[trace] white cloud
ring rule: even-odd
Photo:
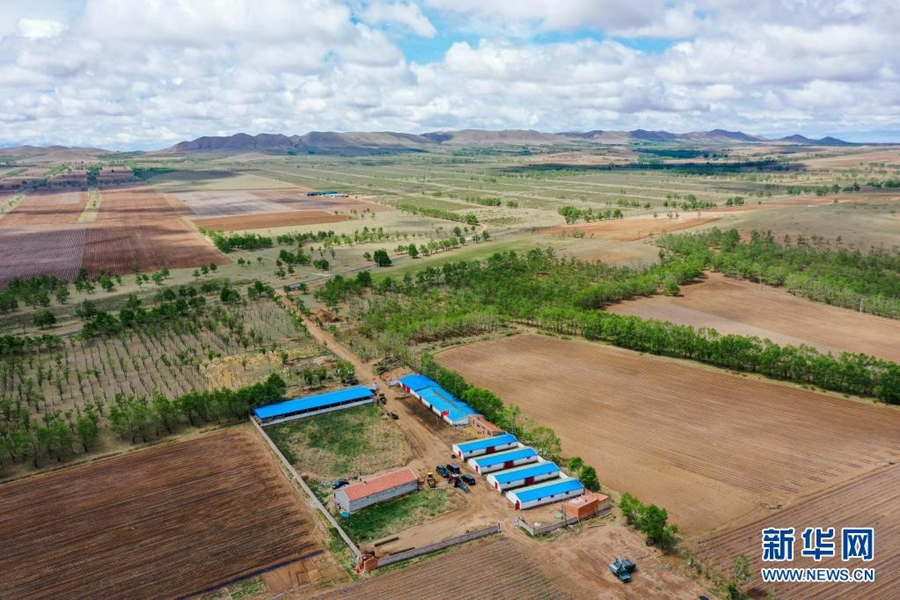
[[[900,118],[900,36],[900,16],[883,2],[859,0],[761,0],[749,4],[740,0],[696,0],[692,3],[588,1],[428,0],[424,5],[403,0],[146,0],[139,2],[34,0],[0,5],[0,143],[50,143],[157,148],[194,136],[242,131],[300,133],[312,130],[395,130],[417,132],[455,127],[534,128],[550,131],[628,128],[691,130],[719,127],[759,132],[839,133],[843,130],[883,129]],[[646,44],[648,37],[682,40],[668,48]],[[425,57],[413,53],[425,46],[436,49]]]
[[[44,19],[28,18],[21,18],[16,23],[16,33],[20,36],[32,40],[40,40],[58,37],[65,31],[66,25],[58,21]]]
[[[368,5],[362,13],[363,20],[371,24],[398,24],[406,28],[417,36],[429,38],[433,38],[437,32],[430,20],[423,14],[419,6],[409,3],[375,1]]]

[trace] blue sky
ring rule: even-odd
[[[859,141],[894,141],[900,124],[900,17],[889,3],[872,0],[759,0],[753,3],[718,0],[621,2],[617,0],[503,0],[148,0],[136,3],[110,0],[0,2],[0,143],[90,145],[117,148],[157,148],[202,135],[272,132],[301,134],[311,130],[420,132],[462,128],[531,128],[545,131],[659,129],[679,132],[720,128],[775,135],[839,136]]]

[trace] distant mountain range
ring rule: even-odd
[[[304,135],[263,134],[255,135],[240,133],[229,136],[206,136],[176,144],[169,148],[153,153],[162,155],[203,153],[228,155],[250,153],[283,154],[372,155],[425,150],[441,147],[535,146],[600,144],[621,145],[638,145],[648,143],[663,143],[693,145],[710,145],[763,144],[824,146],[848,146],[857,145],[831,137],[811,139],[801,135],[795,135],[774,139],[719,129],[698,132],[676,133],[638,129],[631,131],[611,131],[595,130],[584,132],[546,133],[533,130],[465,130],[428,132],[420,135],[391,132],[311,132]],[[89,160],[109,151],[91,148],[46,147],[23,146],[0,149],[0,156],[18,155],[39,156],[44,160],[64,161]]]
[[[313,132],[303,135],[262,134],[254,136],[242,133],[229,136],[207,136],[179,143],[161,152],[168,154],[186,154],[200,152],[228,154],[247,152],[313,154],[374,154],[422,150],[438,147],[516,146],[567,145],[584,142],[624,145],[647,143],[700,144],[711,145],[762,143],[789,145],[844,146],[853,144],[831,137],[816,140],[797,135],[774,139],[719,129],[709,131],[678,134],[665,131],[600,131],[547,133],[531,130],[505,130],[497,131],[466,129],[465,130],[429,132],[419,135],[390,132]]]

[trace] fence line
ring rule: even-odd
[[[361,554],[360,550],[353,542],[318,498],[290,463],[284,456],[272,440],[265,433],[260,425],[252,417],[250,420],[258,433],[265,441],[270,449],[286,468],[296,482],[304,491],[308,496],[311,502],[316,509],[320,511],[327,520],[337,531],[341,537],[348,546],[353,554],[354,560],[358,560]]]
[[[447,548],[452,546],[501,532],[500,524],[498,523],[487,528],[472,532],[423,547],[409,550],[378,559],[378,567],[386,566]]]

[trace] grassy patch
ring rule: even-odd
[[[234,600],[241,600],[265,593],[267,589],[261,576],[239,582],[229,587],[230,597]]]
[[[390,501],[371,506],[359,512],[340,519],[341,525],[351,538],[360,543],[381,538],[425,522],[453,509],[456,503],[454,493],[448,489],[429,489]]]
[[[266,429],[271,438],[293,464],[317,480],[328,481],[342,477],[369,474],[385,468],[405,464],[410,456],[410,451],[401,431],[393,423],[386,420],[375,405],[368,405],[294,421]]]

